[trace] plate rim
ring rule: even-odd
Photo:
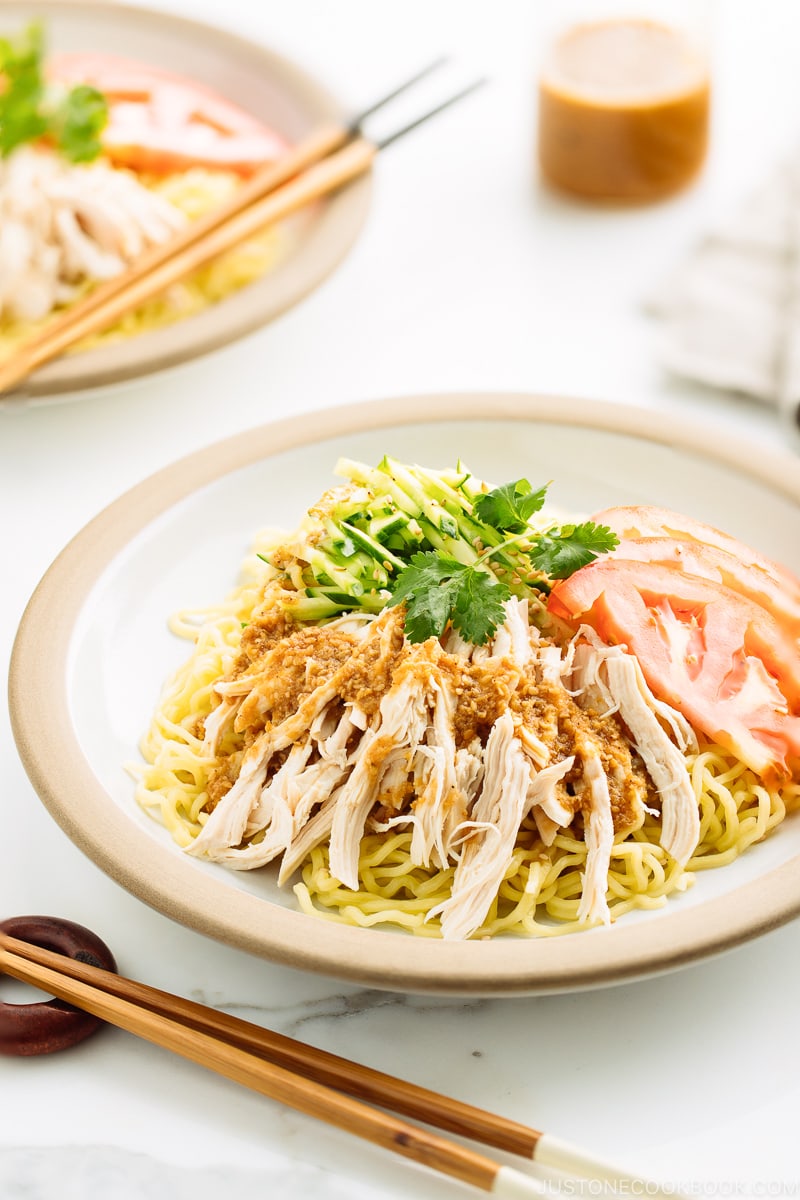
[[[274,269],[219,302],[174,323],[124,341],[103,345],[75,355],[63,355],[39,369],[0,399],[2,406],[64,399],[143,380],[200,359],[252,334],[295,306],[326,281],[352,250],[367,221],[372,201],[372,170],[324,201],[304,254],[291,254]],[[320,124],[340,121],[347,115],[341,103],[301,64],[256,40],[201,19],[123,0],[48,0],[0,0],[0,19],[5,10],[27,8],[47,22],[53,13],[62,19],[71,12],[101,14],[104,22],[132,21],[152,27],[168,27],[185,38],[241,60],[249,59],[290,87],[293,98],[311,105]],[[265,303],[251,303],[254,288],[272,292],[278,283],[277,293]]]
[[[514,938],[453,943],[325,922],[230,887],[224,880],[201,875],[190,858],[175,858],[174,847],[160,844],[109,798],[78,744],[69,718],[67,661],[74,627],[91,588],[128,542],[158,516],[197,490],[232,472],[286,451],[358,432],[459,420],[547,422],[618,433],[682,449],[714,463],[730,466],[800,505],[800,476],[795,455],[767,450],[754,456],[752,445],[712,426],[629,405],[527,393],[483,391],[395,397],[322,409],[263,424],[208,445],[155,472],[112,502],[77,533],[45,572],[25,610],[13,646],[9,676],[9,708],[17,749],[31,783],[50,814],[82,852],[115,881],[156,910],[191,929],[270,961],[390,991],[478,996],[529,995],[588,989],[655,975],[721,953],[776,928],[800,914],[800,854],[722,896],[695,907],[664,914],[655,937],[650,922],[618,923],[607,940],[602,929],[583,934],[543,939]],[[124,832],[130,857],[121,863],[113,849]],[[198,893],[207,900],[203,914],[195,908]],[[262,905],[265,928],[254,926]],[[48,728],[47,743],[36,735]]]

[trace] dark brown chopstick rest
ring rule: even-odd
[[[58,999],[26,1004],[13,1004],[0,1001],[0,1054],[12,1056],[35,1056],[55,1052],[79,1043],[97,1031],[105,1022]],[[8,919],[0,924],[0,932],[79,961],[116,972],[116,963],[110,950],[102,940],[85,927],[65,919],[41,916],[26,916]]]

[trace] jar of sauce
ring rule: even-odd
[[[697,174],[707,151],[710,104],[710,80],[705,56],[684,31],[644,18],[622,17],[573,26],[555,39],[539,78],[539,162],[545,178],[559,189],[592,200],[643,202],[659,199],[682,188]]]

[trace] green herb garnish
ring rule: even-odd
[[[83,162],[92,161],[100,154],[102,147],[100,136],[108,120],[108,107],[104,96],[96,89],[88,85],[79,85],[72,88],[53,112],[51,132],[62,155],[72,162]]]
[[[496,529],[511,532],[520,532],[526,529],[531,516],[542,509],[546,497],[547,485],[533,492],[527,479],[521,479],[500,486],[485,494],[479,495],[474,505],[474,514],[482,521]]]
[[[517,583],[544,593],[548,590],[547,579],[564,579],[602,553],[612,550],[619,540],[609,528],[590,522],[570,524],[540,532],[529,527],[530,517],[544,506],[548,484],[534,490],[526,479],[518,479],[475,497],[470,515],[485,527],[480,542],[490,541],[490,531],[503,535],[500,542],[483,550],[472,563],[466,564],[435,550],[415,554],[394,585],[390,604],[406,604],[406,633],[411,643],[442,636],[449,622],[468,642],[485,644],[503,620],[503,606],[513,593],[506,580],[510,575]],[[513,553],[512,567],[509,571],[509,551]]]
[[[553,579],[564,579],[592,561],[599,554],[613,550],[618,543],[618,538],[608,527],[589,522],[576,525],[563,525],[559,529],[540,534],[530,553],[531,560],[535,568],[543,572]]]
[[[96,158],[101,151],[100,135],[107,121],[108,111],[105,99],[94,87],[79,85],[66,91],[48,86],[43,73],[44,35],[40,24],[31,24],[16,39],[0,38],[0,158],[7,157],[20,145],[45,139],[51,142],[64,157],[72,162],[86,162]]]
[[[443,634],[449,621],[467,642],[481,644],[491,635],[503,619],[503,605],[511,597],[510,589],[479,564],[467,565],[432,551],[414,554],[410,563],[401,573],[392,592],[391,605],[406,604],[405,631],[410,642],[417,643]]]
[[[406,605],[405,632],[412,643],[443,635],[448,622],[468,641],[480,646],[492,636],[503,619],[503,606],[512,594],[510,587],[495,574],[490,565],[493,556],[520,542],[520,548],[535,572],[557,579],[565,578],[595,559],[598,554],[612,550],[619,540],[608,528],[587,522],[579,525],[567,525],[542,533],[526,532],[484,552],[473,564],[467,565],[434,551],[416,554],[396,581],[390,603]],[[547,581],[530,579],[532,586],[543,594],[548,590]]]

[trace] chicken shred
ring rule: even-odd
[[[167,240],[185,225],[186,216],[169,201],[143,186],[132,173],[115,169],[104,163],[72,164],[47,149],[22,146],[0,163],[0,318],[27,321],[41,321],[57,307],[74,299],[83,285],[108,279],[121,273],[149,248]]]
[[[412,864],[424,867],[455,867],[450,897],[428,915],[439,915],[444,939],[472,937],[486,920],[521,836],[550,847],[561,829],[586,840],[587,854],[579,916],[586,924],[608,923],[607,882],[615,839],[641,826],[649,806],[661,804],[664,849],[685,864],[699,837],[699,816],[683,753],[693,736],[680,717],[651,694],[634,659],[618,647],[604,646],[591,631],[581,631],[566,648],[530,627],[525,601],[507,601],[504,621],[488,645],[474,648],[450,630],[442,639],[411,645],[404,636],[402,608],[390,608],[364,621],[305,627],[274,621],[276,596],[267,593],[232,672],[215,686],[219,701],[205,722],[206,750],[215,757],[206,824],[187,852],[245,870],[281,858],[279,883],[287,881],[314,846],[329,841],[329,873],[346,888],[358,889],[360,843],[365,832],[410,828]],[[224,753],[226,731],[237,733],[239,749]]]

